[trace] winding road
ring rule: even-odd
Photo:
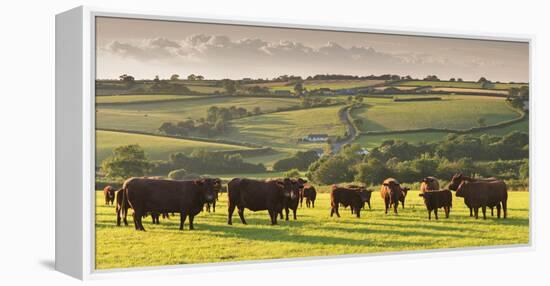
[[[358,132],[354,126],[351,122],[350,114],[351,105],[344,107],[339,113],[339,118],[340,120],[346,127],[347,132],[348,136],[342,140],[341,141],[332,143],[331,148],[332,155],[333,154],[337,154],[343,146],[347,145],[354,141],[358,133]]]

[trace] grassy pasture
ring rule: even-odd
[[[347,89],[352,88],[365,87],[377,84],[383,83],[383,80],[307,80],[303,82],[303,87],[309,90],[317,89],[322,88],[329,88],[334,90],[339,89]],[[294,91],[294,85],[287,82],[279,82],[277,83],[253,84],[249,84],[249,86],[262,86],[270,88],[272,90],[285,90]]]
[[[344,135],[345,131],[345,126],[339,121],[338,112],[343,106],[332,106],[328,107],[324,107],[301,110],[279,112],[250,117],[247,117],[232,121],[232,127],[229,133],[221,137],[233,140],[240,140],[257,144],[279,148],[307,149],[316,148],[321,148],[326,144],[314,143],[297,143],[298,139],[311,133],[325,133],[331,136]]]
[[[138,144],[143,148],[150,159],[157,160],[167,160],[170,154],[178,152],[190,153],[195,149],[205,149],[211,151],[240,150],[250,149],[251,148],[241,146],[226,144],[172,138],[128,133],[105,131],[96,131],[96,163],[99,164],[108,156],[112,155],[112,150],[122,145],[134,144]]]
[[[96,104],[108,104],[115,103],[113,104],[128,103],[141,103],[161,101],[185,100],[188,99],[196,99],[204,96],[198,96],[176,95],[158,95],[153,94],[149,95],[122,95],[100,96],[95,97]]]
[[[152,225],[150,217],[144,220],[145,232],[135,232],[131,218],[129,227],[116,227],[115,222],[115,207],[103,205],[102,193],[98,191],[96,195],[96,269],[103,269],[217,262],[354,254],[366,254],[402,251],[522,244],[529,244],[529,192],[512,192],[509,196],[509,219],[499,220],[489,216],[486,221],[470,218],[462,200],[453,196],[453,206],[450,218],[446,220],[442,214],[439,220],[428,221],[426,210],[417,192],[409,192],[404,210],[400,208],[397,216],[393,214],[385,215],[379,193],[374,191],[371,202],[374,209],[363,211],[360,219],[351,215],[348,209],[340,209],[341,218],[329,217],[329,194],[319,194],[315,209],[299,208],[297,221],[281,221],[275,226],[269,225],[267,211],[256,212],[244,211],[249,225],[242,225],[235,211],[232,226],[226,224],[227,214],[226,194],[221,194],[216,213],[200,213],[195,219],[195,230],[189,232],[187,222],[185,231],[178,231],[179,216],[161,220],[161,225]]]
[[[484,89],[466,88],[462,88],[442,87],[436,87],[438,88],[434,88],[430,89],[433,91],[454,92],[460,92],[465,93],[469,92],[476,93],[498,94],[507,95],[508,91],[507,90],[497,89]]]
[[[415,133],[395,134],[371,135],[361,135],[353,142],[360,144],[366,148],[371,148],[378,147],[383,141],[390,140],[402,140],[410,143],[429,142],[441,141],[449,134],[445,132],[413,132]],[[513,131],[529,132],[529,125],[528,120],[523,120],[509,126],[471,133],[473,135],[479,136],[485,134],[503,136]]]
[[[416,87],[423,86],[442,87],[457,88],[474,88],[481,89],[482,87],[481,83],[473,82],[462,82],[440,81],[406,81],[402,82],[398,82],[394,84],[397,86],[418,86]],[[526,83],[494,83],[494,89],[509,89],[513,87],[519,87],[529,85]]]
[[[352,114],[353,118],[361,118],[364,122],[360,127],[361,131],[404,130],[424,128],[430,127],[435,128],[466,129],[479,126],[477,122],[478,118],[484,118],[487,125],[491,125],[518,117],[518,113],[505,104],[505,99],[501,98],[475,96],[440,96],[443,100],[433,101],[426,101],[394,102],[390,99],[367,99],[366,102],[369,106],[353,110]]]
[[[292,106],[299,105],[298,99],[288,98],[262,98],[261,100],[253,97],[222,97],[220,98],[207,98],[188,101],[166,102],[155,102],[149,103],[109,106],[100,106],[96,108],[96,124],[97,128],[152,132],[156,132],[163,122],[173,122],[185,120],[186,118],[198,119],[202,117],[206,117],[206,111],[210,106],[227,107],[235,106],[238,107],[243,107],[252,112],[254,107],[258,106],[264,111],[272,111],[278,108],[286,108]]]

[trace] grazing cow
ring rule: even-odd
[[[303,197],[307,198],[306,199],[306,207],[309,208],[314,208],[316,197],[317,193],[315,187],[311,185],[308,185],[304,187],[303,192]]]
[[[142,222],[142,217],[149,213],[161,213],[178,212],[180,215],[180,225],[179,229],[183,230],[185,220],[189,215],[189,230],[194,229],[194,218],[202,209],[205,202],[212,202],[215,196],[215,192],[221,188],[221,179],[203,179],[188,181],[165,180],[144,178],[130,178],[124,182],[123,187],[122,210],[125,211],[125,204],[126,198],[129,205],[134,211],[133,217],[136,230],[145,231]]]
[[[277,216],[281,211],[283,207],[283,200],[288,197],[295,199],[295,193],[291,191],[291,187],[292,183],[290,179],[278,180],[270,180],[264,181],[242,178],[233,178],[228,184],[228,224],[231,225],[233,212],[237,207],[240,219],[243,224],[247,224],[244,215],[245,208],[254,211],[267,210],[269,214],[272,226],[277,224]]]
[[[210,203],[211,202],[206,202],[204,206],[205,210],[209,213],[210,213],[212,209],[212,212],[214,212],[216,211],[216,203],[218,200],[219,196],[219,192],[216,192],[214,201]]]
[[[480,207],[482,209],[483,219],[486,219],[486,207],[497,207],[497,217],[500,218],[501,212],[501,205],[503,212],[503,218],[507,218],[507,200],[508,196],[506,184],[502,181],[498,180],[495,181],[475,181],[471,182],[467,181],[462,181],[462,182],[457,189],[456,194],[457,197],[463,197],[468,206],[469,207],[474,209],[476,219],[478,219],[478,212]]]
[[[399,182],[393,178],[389,178],[383,181],[380,192],[381,196],[384,201],[385,205],[385,213],[387,214],[390,207],[393,205],[394,213],[397,214],[398,205],[401,198],[403,198],[403,206],[404,204],[404,200],[405,196]]]
[[[292,196],[284,198],[283,203],[283,208],[286,214],[285,220],[289,221],[289,209],[293,210],[293,217],[295,221],[297,218],[296,214],[299,203],[300,197],[301,195],[303,199],[303,193],[304,185],[307,181],[300,178],[296,180],[290,178],[291,184],[291,188]],[[282,209],[280,213],[280,218],[283,219],[283,214]]]
[[[352,214],[355,213],[357,218],[360,218],[360,212],[364,205],[367,198],[367,191],[361,191],[357,189],[351,188],[342,187],[334,185],[333,184],[331,194],[331,218],[335,212],[337,216],[340,217],[338,209],[341,203],[344,207],[351,206]]]
[[[371,205],[370,201],[373,190],[371,189],[367,189],[366,187],[358,185],[349,184],[348,183],[347,188],[355,189],[361,192],[363,198],[366,204],[368,205],[369,209],[371,209]],[[353,210],[352,208],[352,212],[353,214]]]
[[[115,195],[116,189],[109,185],[103,189],[103,191],[105,200],[105,204],[108,205],[113,205],[115,200]]]
[[[436,178],[432,176],[428,176],[428,177],[423,178],[421,182],[420,189],[421,193],[423,193],[427,191],[433,191],[440,190],[440,186],[437,178]]]
[[[484,178],[472,178],[459,173],[454,175],[453,176],[448,186],[450,190],[456,191],[459,185],[464,181],[472,182],[477,181],[483,181],[488,182],[493,181],[497,181],[498,179],[494,177]],[[473,209],[470,204],[468,200],[469,199],[464,198],[464,202],[469,209],[470,213],[470,217],[473,217]],[[490,206],[491,212],[491,216],[494,216],[494,208]]]
[[[407,187],[401,187],[401,193],[399,197],[399,202],[400,200],[403,209],[404,209],[405,201],[405,199],[409,190],[411,189]]]
[[[425,206],[426,206],[428,213],[428,217],[431,221],[431,216],[432,210],[435,215],[435,219],[438,220],[438,209],[443,208],[445,213],[445,217],[449,219],[450,210],[452,206],[452,194],[450,190],[445,189],[443,190],[438,190],[434,191],[432,190],[420,192],[419,196],[423,197]]]

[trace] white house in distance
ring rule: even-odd
[[[310,134],[302,138],[303,141],[314,142],[324,142],[328,141],[328,134]]]

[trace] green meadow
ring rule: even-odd
[[[414,80],[412,81],[403,81],[395,83],[396,86],[414,86],[419,87],[424,86],[439,87],[462,88],[482,88],[482,84],[477,82],[469,82],[447,81],[426,81]],[[509,89],[513,87],[519,87],[529,85],[526,83],[494,83],[493,89]]]
[[[449,219],[445,219],[440,211],[440,220],[428,220],[426,211],[417,191],[409,192],[404,209],[399,208],[399,215],[384,214],[383,204],[378,192],[372,194],[372,210],[363,210],[359,219],[351,215],[349,209],[340,209],[341,218],[330,217],[329,194],[319,193],[315,209],[298,208],[298,220],[280,221],[278,225],[270,226],[266,211],[253,212],[245,210],[248,225],[242,225],[236,212],[233,217],[233,225],[227,225],[227,212],[226,195],[221,193],[216,213],[201,212],[195,219],[195,230],[189,232],[187,222],[183,231],[179,231],[179,215],[162,220],[160,225],[152,225],[150,217],[144,220],[145,232],[135,231],[130,217],[129,226],[116,227],[115,207],[104,205],[102,194],[99,190],[96,194],[96,269],[122,268],[217,262],[225,262],[354,254],[381,254],[387,252],[494,246],[529,243],[529,192],[513,192],[509,194],[508,219],[504,220],[489,216],[487,220],[469,218],[469,213],[462,200],[453,196],[453,206]]]
[[[423,101],[395,102],[391,99],[372,99],[370,98],[365,101],[366,107],[353,110],[352,117],[362,119],[364,123],[359,126],[362,131],[407,130],[425,128],[468,129],[479,126],[478,119],[483,118],[486,125],[491,125],[516,118],[520,116],[517,111],[513,110],[508,106],[503,98],[479,96],[449,96],[439,95],[443,100]]]

